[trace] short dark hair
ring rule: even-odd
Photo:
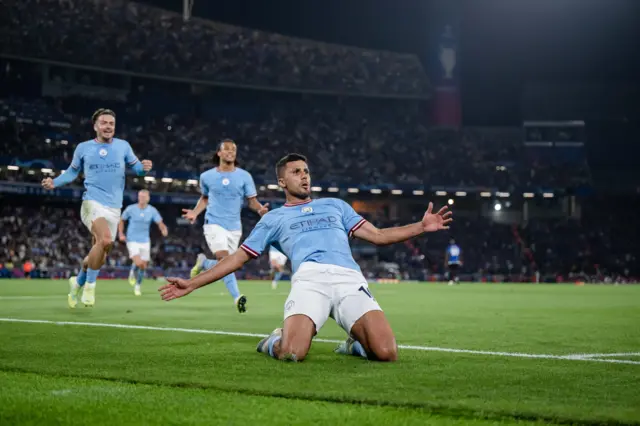
[[[116,116],[116,115],[114,111],[110,109],[104,108],[100,108],[93,113],[92,118],[92,123],[95,124],[98,118],[102,115],[109,115],[113,117],[115,120]]]
[[[308,162],[306,157],[304,155],[296,153],[289,153],[280,159],[276,164],[276,176],[279,178],[283,169],[285,168],[288,163],[297,161],[301,161]]]
[[[214,154],[213,163],[219,166],[220,165],[222,160],[220,156],[218,154],[222,149],[224,143],[232,143],[235,145],[237,145],[235,141],[234,140],[229,138],[225,138],[220,141],[217,145],[216,150]],[[239,164],[236,157],[236,161],[235,159],[234,164],[236,167]]]

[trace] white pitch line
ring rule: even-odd
[[[263,338],[266,334],[240,332],[234,332],[215,330],[162,327],[136,325],[103,323],[64,321],[38,320],[10,318],[0,318],[0,322],[38,324],[63,325],[98,327],[108,328],[180,332],[202,334],[249,337]],[[539,354],[534,354],[514,352],[501,352],[435,347],[408,345],[398,345],[399,348],[409,350],[443,352],[493,356],[539,359],[550,359],[599,362],[640,365],[640,361],[595,358],[591,358],[587,356],[565,355]],[[343,340],[323,339],[314,339],[315,342],[338,344]]]
[[[591,353],[583,354],[576,354],[568,355],[568,357],[583,358],[595,358],[618,357],[633,357],[640,356],[640,352],[624,352],[620,353],[601,353],[589,354]]]

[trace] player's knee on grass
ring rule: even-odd
[[[313,321],[307,315],[294,315],[285,319],[282,338],[279,343],[279,347],[277,353],[279,359],[291,359],[299,362],[305,360],[311,345],[311,341],[316,332],[316,327]]]
[[[352,327],[350,333],[363,347],[369,359],[384,362],[392,362],[397,360],[398,354],[397,344],[391,327],[382,311],[370,311],[357,320]]]

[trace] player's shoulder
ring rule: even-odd
[[[77,144],[76,149],[77,151],[81,151],[85,150],[90,146],[95,143],[95,139],[91,139],[79,143]]]
[[[212,168],[201,173],[200,176],[201,179],[204,178],[210,177],[215,175],[218,173],[216,169],[217,168]]]
[[[123,139],[117,138],[114,137],[112,143],[115,144],[125,146],[130,146],[129,142],[128,141]]]
[[[342,208],[343,206],[347,204],[344,200],[337,198],[331,197],[327,197],[325,198],[321,198],[313,200],[314,204],[322,206],[322,205],[326,206],[330,206],[338,208]]]
[[[244,177],[251,177],[251,174],[246,170],[242,168],[238,167],[237,166],[235,170],[236,174],[240,175]]]

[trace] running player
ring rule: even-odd
[[[183,208],[183,217],[194,223],[199,215],[206,209],[204,229],[205,238],[210,250],[215,255],[215,259],[209,259],[203,254],[198,255],[196,263],[191,271],[191,278],[195,277],[204,270],[210,269],[220,261],[237,250],[242,233],[241,216],[241,211],[244,200],[248,199],[248,206],[261,216],[268,212],[268,204],[263,205],[257,201],[257,193],[254,182],[250,174],[237,166],[237,146],[233,140],[225,139],[219,143],[214,159],[218,166],[201,174],[200,179],[200,186],[202,195],[193,210]],[[246,312],[247,298],[240,293],[234,270],[222,278],[240,313]]]
[[[272,283],[272,289],[277,289],[277,285],[282,276],[287,260],[286,254],[285,255],[272,245],[271,244],[269,251],[269,258],[271,267],[270,276]]]
[[[80,290],[83,289],[81,299],[84,306],[94,306],[96,282],[100,269],[103,265],[116,237],[125,184],[125,168],[130,166],[140,177],[152,169],[152,164],[150,160],[139,161],[128,142],[121,139],[114,138],[116,117],[114,111],[107,109],[99,109],[91,116],[96,135],[95,139],[83,142],[76,147],[70,167],[55,179],[47,178],[42,181],[42,186],[49,191],[74,181],[82,170],[84,174],[84,183],[85,189],[81,210],[81,220],[92,234],[93,246],[83,262],[79,275],[70,279],[70,291],[68,295],[68,303],[71,308],[76,307]]]
[[[456,244],[454,239],[452,237],[445,253],[445,264],[447,265],[449,274],[449,285],[453,285],[458,283],[459,281],[458,275],[459,269],[462,264],[461,257],[461,251],[460,247]]]
[[[169,283],[159,288],[163,300],[167,301],[184,296],[240,268],[250,259],[258,257],[269,244],[276,245],[292,260],[293,277],[291,291],[284,305],[284,326],[259,342],[257,350],[277,359],[302,361],[308,353],[312,339],[330,315],[350,336],[335,351],[381,361],[393,361],[397,359],[397,346],[391,327],[380,307],[369,291],[367,283],[351,253],[348,237],[356,237],[377,245],[387,245],[403,241],[425,233],[448,229],[452,217],[445,206],[436,213],[431,213],[434,204],[430,203],[422,221],[401,227],[379,229],[364,219],[342,200],[331,198],[312,200],[310,196],[311,180],[306,158],[298,154],[290,154],[279,160],[276,166],[279,186],[284,190],[287,203],[281,208],[271,211],[261,219],[239,250],[209,271],[189,280],[168,277]]]
[[[157,209],[149,204],[150,198],[149,190],[143,189],[138,192],[138,200],[137,204],[129,205],[124,211],[118,226],[119,240],[126,243],[129,256],[133,262],[129,276],[129,282],[134,288],[134,294],[141,297],[141,284],[150,260],[151,247],[150,238],[150,227],[152,222],[156,223],[163,237],[168,236],[168,230],[160,214]],[[125,222],[129,221],[126,236],[124,232]]]

